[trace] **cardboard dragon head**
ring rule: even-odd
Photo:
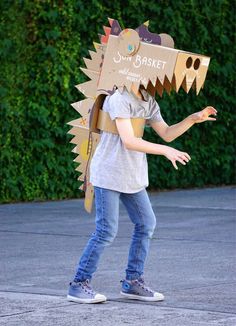
[[[174,49],[174,41],[168,34],[157,34],[149,32],[148,27],[148,22],[144,23],[135,30],[131,29],[126,29],[122,30],[118,22],[113,19],[109,19],[110,27],[104,27],[105,35],[100,35],[100,43],[94,43],[95,51],[89,51],[91,59],[84,58],[86,68],[81,68],[84,74],[88,76],[91,80],[76,86],[79,91],[85,95],[86,99],[72,104],[81,117],[68,123],[72,126],[69,133],[74,136],[71,142],[76,145],[72,152],[78,154],[74,161],[80,165],[75,169],[81,173],[78,179],[83,182],[80,188],[85,192],[85,208],[89,213],[92,209],[93,195],[93,187],[89,180],[89,170],[90,162],[100,138],[99,129],[106,130],[110,129],[103,129],[97,125],[98,121],[103,120],[101,107],[105,96],[113,93],[117,88],[121,93],[125,87],[129,92],[131,89],[137,89],[141,86],[154,97],[157,92],[161,97],[164,90],[169,93],[173,90],[177,93],[181,86],[188,93],[191,88],[195,89],[197,95],[204,84],[208,67],[210,61],[209,57],[180,50]],[[104,126],[112,122],[104,120]]]

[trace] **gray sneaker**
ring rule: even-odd
[[[165,296],[161,293],[156,292],[152,290],[145,284],[144,280],[141,276],[139,279],[133,280],[123,280],[121,281],[122,285],[122,290],[120,293],[122,296],[128,299],[132,299],[144,301],[163,301]]]
[[[69,291],[67,297],[68,300],[71,301],[81,303],[97,303],[104,302],[106,301],[106,297],[104,295],[96,293],[92,288],[89,280],[86,280],[82,282],[74,282],[74,281],[70,283]]]

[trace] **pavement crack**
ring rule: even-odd
[[[182,309],[196,311],[203,312],[216,313],[220,313],[228,315],[235,315],[236,317],[236,313],[231,312],[227,312],[220,310],[213,310],[198,308],[189,307],[178,305],[169,305],[164,302],[146,302],[142,301],[134,300],[119,298],[113,298],[108,300],[111,301],[119,303],[123,303],[128,304],[126,303],[140,305],[151,306],[159,308],[169,308],[179,310],[177,309]]]
[[[22,315],[34,312],[36,310],[29,310],[25,311],[16,313],[6,314],[0,315],[0,318],[8,317]]]

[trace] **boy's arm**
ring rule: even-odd
[[[169,126],[163,121],[157,122],[150,122],[151,126],[157,133],[161,138],[167,142],[171,142],[172,141],[181,135],[185,132],[196,123],[200,123],[206,121],[213,121],[217,119],[209,116],[212,115],[217,115],[217,111],[214,107],[209,106],[207,107],[201,111],[194,113],[190,115],[180,122],[176,124]]]
[[[120,118],[116,118],[116,124],[117,128],[122,141],[126,149],[131,150],[138,151],[151,154],[162,155],[171,161],[176,170],[178,168],[176,162],[179,162],[184,165],[192,158],[186,153],[165,145],[161,145],[153,143],[146,141],[141,138],[138,138],[134,136],[133,128],[130,119]]]

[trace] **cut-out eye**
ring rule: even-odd
[[[199,58],[197,58],[194,62],[194,68],[196,71],[199,67],[201,62]]]
[[[192,57],[188,57],[188,58],[186,62],[186,67],[189,68],[192,66],[192,61],[193,63]]]

